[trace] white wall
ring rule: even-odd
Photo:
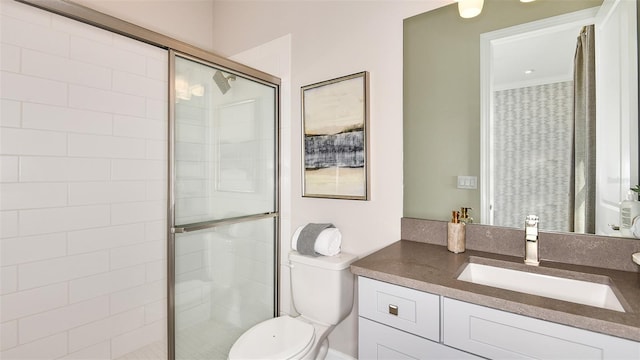
[[[332,222],[343,232],[343,251],[364,255],[399,239],[402,210],[402,116],[403,19],[440,6],[451,1],[427,1],[221,1],[213,3],[214,49],[217,53],[235,58],[240,61],[283,78],[291,96],[282,98],[282,106],[290,116],[282,118],[283,152],[283,185],[283,199],[287,199],[290,210],[283,208],[282,249],[283,256],[290,247],[290,235],[296,227],[309,222]],[[301,86],[364,70],[370,72],[370,157],[372,193],[370,201],[357,201],[301,198],[301,127],[299,90]],[[357,357],[357,317],[352,314],[345,322],[336,328],[330,337],[330,347],[353,357]],[[273,66],[266,49],[285,38],[289,42],[279,47],[283,52],[289,50],[290,68],[279,70]],[[289,312],[288,268],[283,266],[282,312]]]
[[[114,359],[152,343],[166,343],[166,248],[167,52],[162,50],[15,2],[3,1],[1,9],[1,106],[0,249],[1,274],[0,299],[1,359],[43,358]]]

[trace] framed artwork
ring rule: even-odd
[[[368,72],[361,72],[301,87],[303,134],[303,197],[333,198],[340,199],[368,200],[369,193],[368,178],[368,139],[367,132],[369,112],[368,107],[368,91],[369,85]]]

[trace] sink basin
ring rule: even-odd
[[[624,308],[610,286],[605,283],[594,282],[518,270],[470,262],[466,266],[457,278],[459,280],[530,294],[561,300],[624,312]],[[609,279],[603,276],[593,275],[595,277],[600,277],[604,280]]]

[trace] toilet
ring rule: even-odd
[[[300,316],[295,317],[283,316],[267,320],[254,326],[241,335],[231,348],[228,360],[265,359],[296,359],[307,360],[324,359],[329,347],[327,337],[334,327],[347,317],[352,310],[354,290],[353,286],[354,278],[349,268],[350,264],[358,258],[354,255],[343,253],[333,256],[322,256],[314,257],[302,255],[295,251],[290,251],[289,256],[291,271],[291,283],[293,303]]]

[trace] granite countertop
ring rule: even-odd
[[[444,246],[405,240],[400,240],[353,263],[350,268],[354,274],[455,299],[544,320],[633,340],[640,341],[640,273],[542,261],[539,267],[524,265],[522,258],[472,250],[457,254],[452,253]],[[590,277],[604,279],[609,278],[625,310],[621,312],[481,285],[455,279],[468,261],[485,263],[500,262],[503,266],[515,268],[523,267],[526,271],[551,273],[571,271],[579,273],[575,278]]]

